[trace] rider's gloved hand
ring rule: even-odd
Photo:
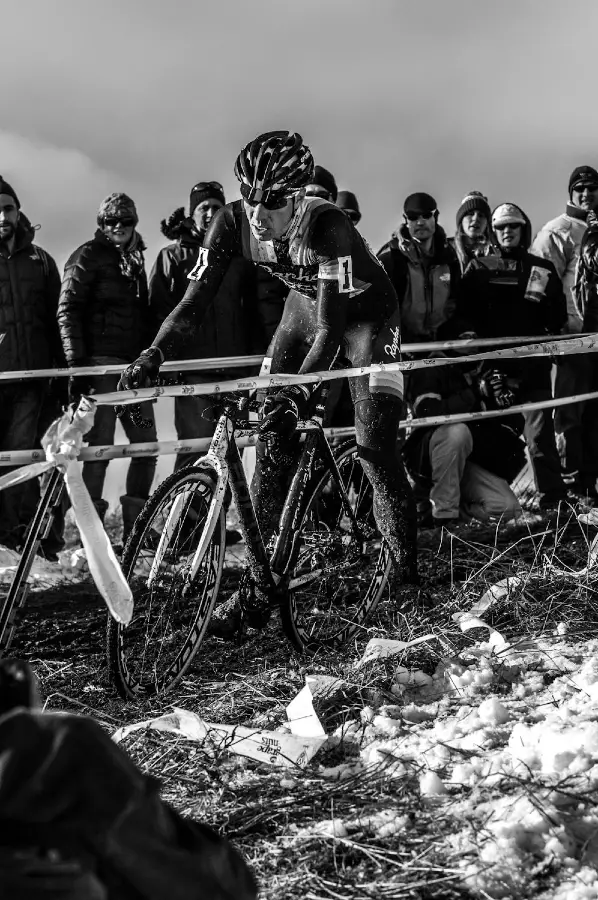
[[[309,389],[301,385],[294,385],[278,389],[266,398],[263,409],[263,418],[260,425],[259,432],[260,436],[265,438],[275,434],[282,435],[291,435],[296,429],[298,421],[303,418],[310,395]]]
[[[142,352],[138,358],[124,370],[120,378],[117,389],[121,391],[139,389],[153,386],[156,382],[158,378],[160,366],[164,359],[163,355],[160,349],[155,347],[150,347]]]
[[[122,391],[146,388],[155,385],[158,379],[160,367],[164,359],[161,349],[154,347],[150,347],[142,352],[138,358],[123,371],[116,390]],[[128,411],[126,406],[115,407],[118,416],[121,417]]]

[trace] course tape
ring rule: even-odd
[[[82,461],[89,460],[93,461],[148,456],[203,452],[210,448],[211,438],[202,438],[189,440],[107,445],[83,448],[79,453],[78,459]],[[566,405],[598,398],[598,391],[561,398],[522,404],[503,409],[419,418],[401,421],[398,429],[412,429],[491,418],[496,418],[536,410]],[[43,449],[6,452],[0,453],[0,467],[17,465],[26,467],[0,477],[0,490],[41,474],[31,464],[38,464],[44,457]],[[329,440],[350,438],[354,436],[356,429],[352,426],[340,428],[327,428],[323,430]],[[235,434],[237,444],[240,448],[255,445],[259,439],[257,433],[240,430]],[[42,463],[42,472],[46,465]]]
[[[125,391],[118,391],[93,395],[93,401],[101,405],[125,405],[163,397],[196,396],[243,390],[251,390],[302,384],[314,384],[346,377],[358,377],[377,372],[407,372],[419,369],[465,363],[469,365],[480,361],[537,357],[551,357],[573,354],[582,354],[598,351],[598,333],[588,337],[532,344],[459,357],[429,358],[319,372],[299,375],[281,374],[243,378],[220,382],[171,386],[161,386]]]
[[[65,483],[92,577],[112,616],[119,622],[126,625],[130,622],[133,609],[132,593],[115,556],[112,546],[82,478],[82,467],[78,457],[83,441],[83,437],[92,427],[96,408],[87,398],[83,398],[74,414],[66,413],[52,424],[42,439],[46,461],[13,472],[0,478],[0,489],[35,476],[57,466],[63,473]]]
[[[438,342],[423,342],[402,344],[402,353],[430,352],[441,350],[483,347],[492,347],[540,342],[547,340],[546,335],[500,338],[478,338]],[[92,376],[112,374],[120,375],[126,364],[121,364],[104,364],[69,368],[65,367],[0,372],[0,381],[18,381],[40,378],[71,377],[81,375]],[[172,361],[165,362],[161,367],[161,372],[207,371],[262,365],[263,355],[247,355],[241,356]],[[558,335],[549,337],[551,341],[571,340],[571,335]],[[578,335],[584,338],[587,334]]]

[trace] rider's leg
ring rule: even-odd
[[[403,583],[418,583],[417,562],[417,517],[415,500],[406,475],[398,443],[398,429],[403,407],[399,399],[381,394],[360,398],[360,392],[353,383],[352,390],[355,400],[355,422],[358,451],[365,472],[372,485],[374,498],[374,515],[380,532],[386,540],[392,555],[398,580]]]
[[[289,437],[274,435],[268,442],[258,441],[256,452],[256,465],[251,485],[251,495],[263,539],[266,544],[276,531],[290,484],[299,452],[299,439],[293,435]],[[286,301],[283,316],[269,347],[262,368],[262,374],[297,373],[309,349],[311,336],[313,303],[291,290]]]
[[[267,544],[277,528],[293,472],[293,463],[297,455],[299,445],[297,437],[283,438],[276,436],[267,444],[258,440],[256,451],[256,465],[250,491],[263,540]],[[289,373],[298,372],[302,360],[305,356],[306,322],[303,316],[296,314],[306,300],[290,291],[281,322],[268,349],[261,374],[284,372]],[[253,610],[249,605],[250,598],[241,591],[237,591],[214,611],[207,632],[226,639],[233,637],[240,629],[243,611],[250,625],[260,626],[266,623],[269,612],[269,601],[256,590],[253,599],[255,606]]]

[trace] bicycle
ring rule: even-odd
[[[276,534],[266,548],[262,539],[235,436],[253,434],[255,430],[238,428],[247,409],[258,410],[262,403],[235,394],[220,397],[217,423],[208,453],[195,463],[170,475],[157,489],[139,514],[123,552],[122,567],[134,596],[133,621],[125,628],[109,618],[107,628],[107,655],[111,678],[121,696],[128,699],[165,692],[175,686],[188,670],[202,642],[217,599],[237,588],[248,598],[256,590],[267,597],[271,608],[280,611],[283,630],[296,650],[309,652],[340,646],[361,630],[378,603],[385,589],[392,562],[389,549],[379,535],[373,518],[371,489],[360,463],[355,442],[344,443],[333,454],[322,429],[325,393],[322,388],[314,415],[297,426],[301,449]],[[246,546],[246,570],[236,585],[230,573],[223,574],[225,550],[225,517],[223,502],[229,483],[236,505]]]
[[[58,468],[54,468],[50,473],[33,518],[27,530],[21,556],[14,575],[0,608],[0,656],[8,650],[12,642],[18,622],[19,613],[25,603],[30,587],[28,577],[42,541],[49,535],[54,519],[55,510],[60,506],[65,488],[63,474]]]

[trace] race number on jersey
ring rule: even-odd
[[[202,247],[199,250],[198,260],[196,264],[187,276],[189,280],[196,281],[200,281],[208,266],[209,260],[209,249]]]
[[[352,262],[351,256],[343,256],[325,263],[320,263],[318,274],[318,278],[326,280],[337,280],[339,288],[339,293],[351,293],[355,292],[355,287],[353,283]]]

